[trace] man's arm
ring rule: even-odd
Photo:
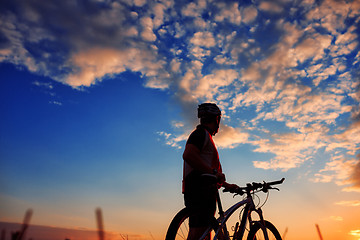
[[[230,184],[226,182],[224,182],[223,184],[222,182],[222,187],[223,187],[229,191],[231,192],[232,191],[238,189],[236,188],[240,188],[235,184]]]
[[[198,147],[193,144],[186,144],[185,149],[183,155],[183,159],[194,169],[199,171],[203,173],[208,173],[213,174],[213,169],[206,165],[203,160],[200,154],[200,149],[199,151]]]

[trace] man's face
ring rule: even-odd
[[[213,133],[214,131],[213,135],[215,135],[217,133],[218,133],[219,128],[220,124],[221,116],[219,116],[221,115],[217,116],[215,120],[212,125],[213,125]]]
[[[221,116],[220,115],[216,117],[216,123],[219,128],[221,117]]]

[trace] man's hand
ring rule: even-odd
[[[218,182],[222,185],[224,182],[225,184],[226,179],[224,174],[219,172],[214,175],[217,177]]]
[[[231,192],[235,192],[236,190],[237,188],[238,190],[239,186],[235,184],[230,184],[226,182],[224,182],[222,186],[226,189],[223,191]]]

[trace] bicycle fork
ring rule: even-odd
[[[240,227],[236,228],[234,233],[233,240],[241,240],[244,235],[246,227],[247,221],[249,221],[250,227],[250,228],[255,224],[260,224],[260,228],[261,228],[264,234],[265,240],[269,240],[269,236],[268,236],[265,224],[265,221],[263,217],[262,209],[260,208],[256,209],[253,204],[250,203],[245,206],[243,215],[241,220]],[[256,221],[253,221],[251,215],[252,212],[256,212],[259,217],[260,220]]]
[[[255,208],[251,211],[255,211],[258,215],[260,220],[258,221],[252,221],[251,216],[251,212],[249,216],[249,221],[251,226],[255,223],[259,223],[260,225],[260,227],[264,235],[265,240],[269,240],[269,238],[265,224],[265,221],[263,217],[263,213],[261,208],[255,209]]]

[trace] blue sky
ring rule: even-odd
[[[1,221],[21,221],[22,214],[29,206],[34,209],[34,223],[67,227],[93,227],[93,209],[102,206],[109,229],[149,238],[149,230],[160,240],[172,215],[182,206],[181,185],[182,152],[187,136],[197,123],[196,108],[200,102],[216,102],[223,111],[221,130],[214,139],[219,149],[222,162],[228,180],[242,185],[247,182],[287,178],[284,190],[271,196],[274,200],[268,203],[269,218],[277,220],[281,229],[289,228],[289,239],[296,239],[301,227],[313,230],[316,221],[334,238],[356,239],[360,227],[353,214],[359,212],[360,172],[359,152],[360,142],[359,37],[360,5],[358,1],[290,1],[286,0],[270,1],[147,1],[141,0],[129,1],[12,1],[4,0],[0,8],[0,74],[1,110],[0,133],[0,176]],[[290,210],[296,212],[299,221],[295,224],[287,214]],[[316,239],[316,233],[309,231],[307,239]],[[308,215],[298,209],[313,209]],[[322,202],[314,206],[314,198]],[[138,229],[138,223],[146,227]]]

